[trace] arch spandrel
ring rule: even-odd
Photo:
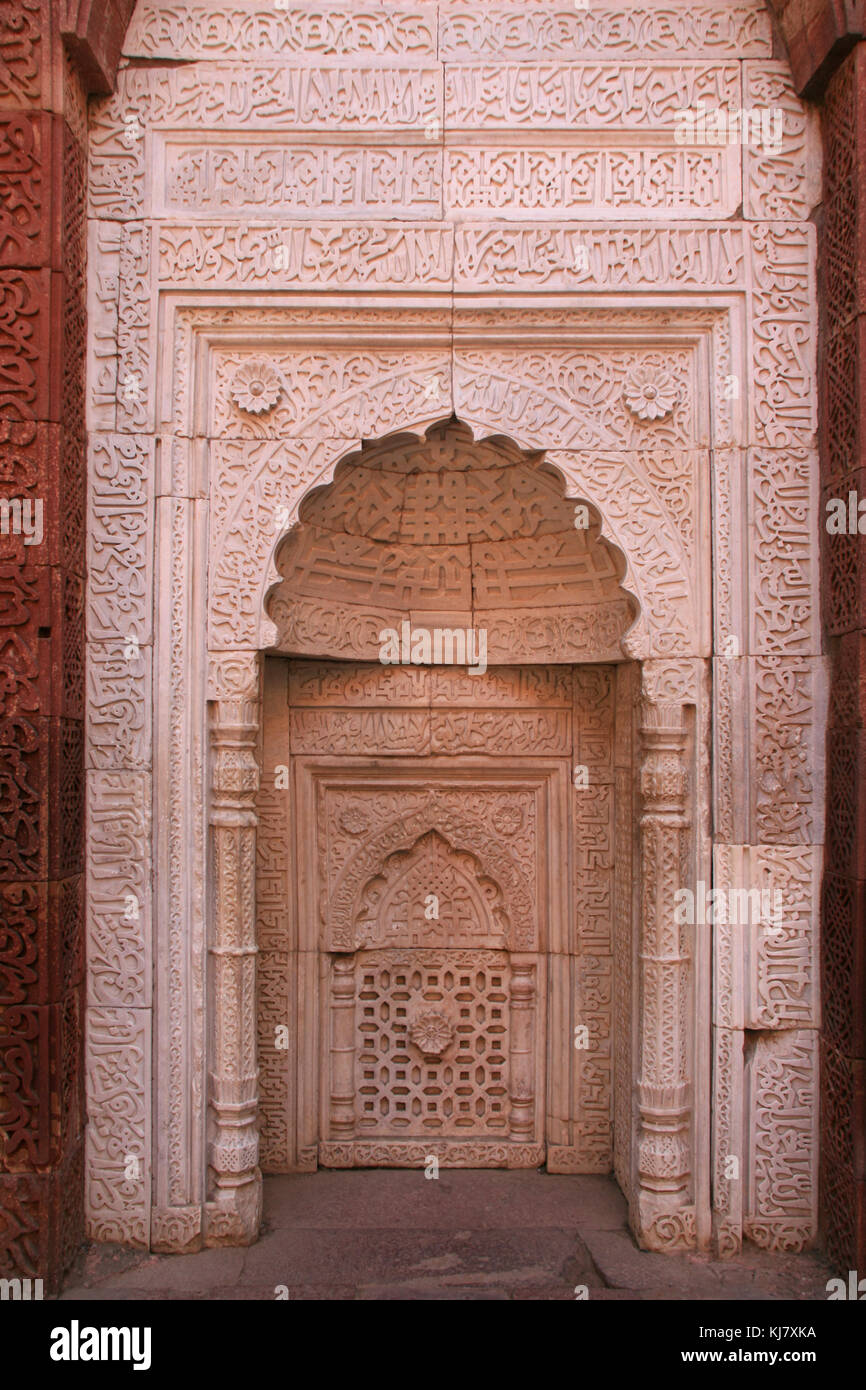
[[[251,474],[224,509],[214,539],[214,579],[210,607],[212,651],[274,648],[278,633],[264,606],[282,580],[275,560],[282,542],[298,521],[303,500],[334,481],[338,465],[366,455],[361,441],[324,440],[312,445],[292,441],[260,451]],[[545,464],[562,476],[569,501],[585,503],[600,515],[602,539],[622,553],[624,565],[620,586],[635,598],[640,611],[619,649],[628,657],[698,655],[699,649],[692,584],[683,547],[662,504],[625,456],[586,457],[569,451],[551,451],[543,455]],[[472,447],[488,444],[492,436],[479,439],[476,433]],[[527,452],[509,440],[514,456]]]
[[[338,465],[394,445],[408,434],[418,440],[455,409],[452,394],[437,379],[435,392],[425,401],[414,372],[407,377],[412,425],[395,429],[395,383],[389,372],[336,403],[331,410],[295,422],[287,439],[213,440],[215,507],[211,525],[212,585],[209,613],[210,649],[273,648],[278,638],[267,612],[267,601],[280,578],[275,556],[284,537],[297,523],[301,503],[314,489],[332,484]],[[696,528],[694,484],[686,484],[674,507],[640,463],[646,452],[604,452],[551,446],[566,438],[541,426],[539,438],[522,438],[518,444],[503,430],[501,420],[480,422],[472,416],[462,422],[475,450],[505,440],[515,456],[531,453],[563,476],[569,498],[588,503],[601,517],[601,538],[622,552],[626,567],[622,585],[636,600],[641,612],[624,641],[603,658],[706,655],[709,648],[697,610],[694,561],[682,536],[683,513],[692,529]],[[357,426],[363,417],[365,424],[381,421],[376,444],[345,434],[347,420]],[[674,458],[696,456],[683,438],[667,451]],[[652,437],[652,452],[662,458],[665,441]]]

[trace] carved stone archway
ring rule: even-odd
[[[253,958],[230,900],[240,881],[225,869],[250,857],[260,654],[274,643],[264,600],[276,577],[274,557],[304,495],[365,441],[458,415],[480,440],[502,434],[546,455],[574,496],[591,504],[628,565],[623,583],[642,608],[623,655],[639,659],[649,743],[659,764],[686,763],[692,800],[687,883],[730,872],[736,881],[771,869],[792,907],[784,970],[763,941],[697,933],[685,968],[661,900],[640,968],[661,1036],[620,1119],[629,1136],[641,1108],[649,1204],[694,1213],[641,1238],[735,1249],[745,1228],[766,1244],[809,1240],[814,1224],[814,1092],[816,1018],[811,915],[820,848],[822,662],[816,616],[814,538],[808,524],[814,419],[814,228],[807,221],[814,160],[810,132],[757,1],[673,32],[664,6],[649,6],[641,25],[609,25],[604,8],[572,16],[582,42],[554,35],[555,93],[538,88],[547,112],[530,112],[513,99],[513,74],[536,57],[528,29],[515,29],[516,53],[479,57],[502,17],[446,25],[449,60],[442,60],[431,12],[411,38],[431,62],[374,61],[347,29],[345,63],[321,65],[322,32],[298,29],[253,7],[246,48],[218,6],[212,27],[192,5],[175,14],[144,3],[132,37],[117,96],[95,106],[91,130],[89,708],[88,1218],[92,1235],[178,1250],[206,1240],[251,1238],[256,1169],[248,1167],[256,1061],[239,1020],[249,1008]],[[510,161],[554,116],[561,156],[636,171],[615,207],[598,177],[599,203],[550,206],[549,189],[528,190],[532,207],[491,207],[486,160]],[[785,139],[778,153],[702,148],[697,166],[674,138],[674,113],[692,100],[697,69],[708,102],[726,107],[737,89],[785,108]],[[222,143],[278,148],[277,177],[297,188],[296,159],[309,160],[313,204],[258,206],[236,181],[230,194],[201,145],[202,116],[219,111]],[[702,1027],[668,1036],[657,994],[691,968]],[[653,771],[644,837],[677,858],[679,805],[658,799]],[[344,146],[362,202],[349,213],[325,186],[326,141]],[[387,14],[375,17],[377,52],[406,55],[407,32]],[[237,1006],[214,1042],[210,963]],[[271,409],[245,411],[240,404],[254,364],[266,373]],[[629,1185],[638,1160],[621,1153],[616,1166],[641,1232],[653,1224]],[[683,184],[697,167],[707,195],[698,215],[683,219]],[[389,145],[399,151],[382,184],[367,185],[363,166]],[[687,1134],[673,1058],[685,1058],[692,1129]],[[731,1153],[749,1157],[743,1184],[725,1176]],[[142,1180],[127,1181],[118,1154],[141,1158]],[[632,921],[632,889],[621,884],[617,920]],[[692,1184],[680,1185],[683,1147],[693,1151]],[[780,1067],[791,1083],[780,1113],[774,1079]],[[647,181],[658,194],[650,209],[635,194]],[[457,142],[463,174],[444,171]],[[744,1030],[766,1032],[745,1056]],[[140,653],[120,666],[121,646]]]
[[[659,1249],[693,1246],[696,1242],[695,1177],[694,1054],[686,1039],[695,1011],[694,949],[672,916],[676,888],[690,881],[695,861],[693,795],[700,778],[695,737],[696,709],[705,710],[704,663],[695,659],[664,660],[648,656],[640,690],[624,681],[622,698],[640,701],[639,781],[643,806],[638,843],[640,895],[635,926],[627,925],[619,949],[631,951],[632,929],[638,934],[639,971],[634,979],[639,1030],[631,1045],[639,1075],[635,1093],[639,1128],[636,1149],[618,1164],[618,1175],[629,1197],[635,1229],[644,1246]],[[257,1164],[256,1068],[250,1001],[254,996],[256,937],[254,914],[256,755],[260,728],[258,655],[253,652],[211,657],[213,795],[210,821],[215,870],[212,1008],[218,1049],[210,1100],[215,1127],[208,1160],[213,1183],[206,1237],[208,1244],[254,1239],[260,1215],[260,1177]],[[570,475],[561,485],[572,505],[619,496],[619,534],[630,547],[620,569],[652,583],[652,551],[633,542],[654,525],[668,545],[670,585],[659,603],[623,639],[623,656],[695,642],[691,584],[656,502],[645,488],[636,494],[619,464],[593,478],[589,462],[581,473],[571,457],[558,462],[560,477],[567,461]],[[292,520],[303,516],[303,500],[339,478],[341,461],[335,459],[293,503]],[[267,581],[258,592],[277,594],[282,577],[274,560],[283,545],[282,537],[271,543]],[[377,449],[419,447],[422,435],[402,432],[390,446],[386,439]],[[507,440],[504,446],[516,457],[529,456]],[[268,620],[259,631],[277,636],[277,628]],[[621,775],[624,792],[633,774],[625,767]],[[472,846],[472,829],[466,826],[464,844]],[[250,516],[239,503],[234,515]],[[431,424],[427,438],[444,427]],[[601,535],[610,534],[601,514]],[[632,507],[637,494],[644,511]],[[288,507],[280,515],[289,528]],[[632,1149],[625,1139],[620,1155]]]

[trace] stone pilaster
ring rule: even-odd
[[[682,886],[687,863],[690,825],[689,810],[688,729],[684,704],[660,703],[644,699],[641,708],[642,760],[640,774],[642,809],[640,824],[641,866],[640,989],[641,993],[638,1096],[638,1185],[635,1216],[636,1235],[643,1247],[663,1251],[695,1244],[694,1208],[690,1203],[691,1175],[690,1088],[688,1070],[688,1047],[690,962],[684,928],[676,919],[676,891]]]
[[[334,1141],[351,1141],[355,1136],[355,955],[336,955],[333,961],[331,982],[330,1041],[331,1058],[330,1136]]]
[[[531,1144],[535,1126],[535,1054],[534,1031],[536,1000],[535,973],[532,963],[513,960],[511,987],[511,1114],[510,1139]]]
[[[207,1245],[250,1242],[257,1238],[261,1214],[261,1175],[258,1163],[257,1104],[258,1080],[255,1051],[256,984],[254,892],[256,815],[254,805],[259,775],[255,752],[257,721],[255,703],[242,700],[221,700],[215,703],[212,730],[213,773],[210,821],[211,829],[214,900],[213,940],[210,948],[214,1006],[213,1063],[210,1079],[211,1142],[209,1152],[210,1200],[207,1207]]]

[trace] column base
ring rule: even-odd
[[[631,1224],[636,1241],[642,1249],[662,1253],[676,1253],[697,1248],[696,1215],[694,1207],[672,1205],[665,1194],[650,1192],[640,1192],[631,1217]]]
[[[246,1181],[219,1188],[217,1200],[206,1204],[204,1225],[205,1231],[204,1243],[206,1247],[250,1245],[258,1239],[261,1224],[263,1188],[261,1171],[257,1169]]]

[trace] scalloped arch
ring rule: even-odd
[[[404,818],[387,823],[362,844],[342,869],[330,901],[328,950],[354,950],[355,910],[364,886],[377,874],[388,857],[402,851],[408,852],[423,835],[435,831],[453,847],[472,855],[482,867],[484,873],[500,887],[509,910],[508,949],[533,949],[534,905],[530,889],[511,856],[489,832],[471,820],[466,820],[433,791],[422,807]]]
[[[531,440],[518,441],[494,428],[483,431],[469,424],[475,445],[504,441],[518,457],[537,455],[563,479],[566,498],[589,505],[598,515],[601,537],[610,545],[622,567],[620,586],[637,604],[637,618],[622,640],[623,656],[631,659],[692,654],[697,641],[693,597],[684,552],[661,505],[622,455],[614,468],[608,458],[547,449]],[[282,579],[275,563],[279,546],[297,523],[302,502],[315,490],[333,483],[338,466],[365,448],[364,440],[324,440],[312,446],[299,441],[289,442],[297,457],[297,470],[282,489],[284,500],[276,509],[283,525],[273,525],[277,487],[266,506],[267,516],[262,519],[255,504],[267,466],[267,461],[250,477],[226,521],[244,536],[246,563],[263,576],[255,598],[247,640],[231,644],[267,649],[276,643],[276,627],[267,615],[266,603]],[[431,429],[449,419],[439,414],[391,432],[374,441],[377,451],[392,441],[422,440]],[[225,563],[225,535],[216,556],[214,606],[219,611],[220,583],[231,586],[237,576]],[[250,555],[251,544],[257,547],[255,556]]]

